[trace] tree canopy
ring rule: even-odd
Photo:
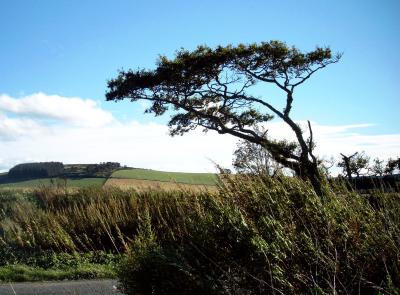
[[[34,163],[25,163],[19,164],[11,168],[8,173],[8,176],[12,178],[33,178],[48,177],[52,177],[61,175],[64,171],[64,167],[63,163],[59,162],[36,162]]]
[[[314,51],[304,53],[294,47],[288,47],[284,42],[273,41],[257,44],[231,46],[233,45],[215,47],[201,46],[192,51],[180,49],[172,60],[162,55],[158,60],[156,69],[152,70],[120,71],[117,77],[109,81],[105,99],[117,101],[127,98],[133,101],[142,100],[150,101],[151,105],[145,112],[159,116],[170,110],[174,111],[169,121],[170,135],[181,135],[198,127],[224,134],[229,134],[263,146],[271,153],[275,161],[294,170],[297,175],[310,180],[316,189],[320,178],[317,167],[318,161],[312,152],[313,144],[311,125],[309,123],[310,137],[304,138],[302,129],[290,117],[293,101],[293,95],[295,88],[305,82],[317,71],[340,60],[340,54],[333,55],[330,48],[317,47]],[[257,132],[257,125],[270,120],[274,117],[278,117],[288,124],[296,136],[297,142],[278,141],[267,138],[265,134]],[[270,98],[254,96],[248,90],[258,83],[270,83],[282,90],[286,98],[283,111],[272,105]]]

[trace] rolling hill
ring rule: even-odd
[[[79,177],[73,174],[64,176],[59,178],[47,178],[16,179],[9,177],[6,172],[0,175],[0,189],[32,189],[45,186],[53,186],[73,188],[77,188],[95,186],[116,186],[124,188],[133,188],[141,190],[151,188],[164,189],[168,190],[180,188],[190,188],[201,189],[205,187],[215,187],[217,180],[217,175],[210,173],[195,173],[173,172],[160,171],[148,169],[134,168],[121,168],[116,170],[108,177],[103,177],[86,175]],[[79,164],[79,170],[83,170],[86,164]],[[65,165],[69,167],[72,165]]]

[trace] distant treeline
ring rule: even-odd
[[[116,162],[102,162],[99,164],[88,164],[86,167],[86,172],[90,174],[100,173],[107,172],[111,172],[116,169],[121,168],[120,163]]]
[[[8,176],[12,178],[30,178],[49,177],[53,177],[61,175],[64,173],[64,166],[62,162],[38,162],[34,163],[27,163],[19,164],[15,166],[9,170]]]
[[[86,177],[109,177],[114,170],[120,168],[120,163],[116,162],[104,162],[97,164],[89,164],[65,165],[61,162],[36,162],[34,163],[27,163],[19,164],[15,166],[9,170],[8,177],[12,178],[21,179],[31,178],[54,177],[65,177],[69,178]]]

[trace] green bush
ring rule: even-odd
[[[204,280],[200,280],[194,274],[189,262],[185,260],[185,257],[181,256],[181,252],[176,249],[170,248],[163,248],[158,245],[156,237],[151,227],[151,221],[148,215],[139,230],[137,237],[133,242],[130,250],[124,261],[120,264],[119,275],[122,290],[127,294],[195,294],[213,294],[211,285],[204,284]]]
[[[151,213],[140,221],[139,232],[120,268],[119,275],[122,288],[127,294],[370,294],[398,292],[400,259],[400,203],[398,194],[385,194],[377,192],[367,198],[338,185],[331,188],[331,193],[323,199],[319,198],[308,184],[293,178],[278,178],[237,176],[226,178],[219,194],[204,194],[183,202],[171,202],[155,220]],[[165,222],[164,227],[158,224],[162,215]],[[172,225],[167,219],[175,219]]]

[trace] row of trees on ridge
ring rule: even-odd
[[[63,163],[59,162],[36,162],[34,163],[27,163],[19,164],[15,166],[9,170],[8,176],[12,178],[28,178],[49,177],[53,177],[61,175],[64,171],[64,167]]]

